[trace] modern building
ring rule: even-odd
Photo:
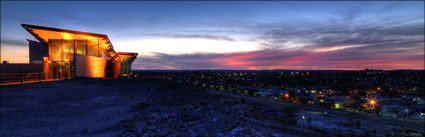
[[[76,76],[79,77],[106,78],[117,78],[120,76],[128,76],[131,72],[131,65],[137,57],[138,53],[120,52],[115,51],[107,35],[55,28],[31,25],[25,24],[21,26],[34,36],[38,41],[29,40],[29,50],[30,64],[42,64],[44,73],[47,78],[72,78]]]

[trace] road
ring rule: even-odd
[[[416,121],[406,121],[398,119],[394,119],[363,114],[341,110],[332,109],[315,106],[303,104],[299,104],[287,103],[260,97],[248,96],[231,93],[223,91],[209,90],[207,91],[211,94],[218,94],[236,98],[237,99],[244,98],[248,101],[257,104],[287,106],[298,109],[298,113],[301,118],[301,115],[308,114],[312,116],[312,120],[314,121],[316,120],[325,123],[325,129],[327,125],[328,126],[333,127],[337,127],[339,122],[340,122],[347,118],[351,118],[355,121],[360,120],[361,122],[361,127],[347,126],[341,126],[343,132],[350,132],[349,129],[353,130],[354,134],[360,134],[354,131],[359,131],[370,130],[375,128],[378,136],[385,136],[385,133],[389,133],[392,128],[403,128],[406,124],[406,128],[415,129],[419,131],[424,132],[424,121],[420,120]],[[323,115],[323,112],[327,112],[327,116]]]

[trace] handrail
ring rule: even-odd
[[[18,73],[0,73],[0,85],[8,85],[19,84],[32,83],[39,82],[56,80],[65,79],[70,79],[70,77],[67,73],[57,74],[55,75],[47,74],[43,72],[33,72],[31,73],[22,72]]]

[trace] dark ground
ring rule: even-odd
[[[128,118],[132,114],[128,113],[130,107],[145,99],[142,92],[129,92],[124,88],[126,84],[117,84],[113,81],[107,80],[90,80],[86,79],[81,81],[75,80],[69,80],[50,82],[1,87],[1,136],[84,136],[83,131],[97,132],[97,134],[92,134],[88,136],[108,136],[120,133],[119,128],[114,128],[120,120]],[[140,83],[140,86],[147,87],[145,83]]]
[[[305,113],[313,114],[324,109],[301,105],[291,105],[255,97],[249,97],[217,91],[206,90],[167,81],[130,80],[75,79],[69,80],[0,87],[1,103],[1,136],[129,136],[337,136],[336,128],[329,128],[316,126],[315,131],[310,131],[304,128],[300,116]],[[331,118],[319,115],[312,116],[313,124],[331,122],[349,115],[361,119],[365,125],[361,128],[347,127],[341,127],[341,135],[353,134],[359,136],[364,135],[364,130],[377,128],[377,136],[383,136],[384,131],[400,125],[400,121],[394,121],[353,115],[348,113],[329,110]],[[424,123],[406,123],[411,127],[421,128]]]
[[[262,136],[276,132],[279,137],[280,123],[277,129],[267,129],[255,122],[249,122],[241,117],[243,108],[251,105],[239,104],[240,100],[226,100],[220,95],[213,95],[201,89],[197,89],[178,84],[158,81],[101,80],[88,79],[70,80],[1,87],[1,136],[210,136],[255,135]],[[233,105],[229,105],[231,101]]]

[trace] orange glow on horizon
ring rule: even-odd
[[[245,61],[245,59],[247,59],[255,57],[255,55],[245,54],[247,55],[242,55],[229,57],[215,58],[207,60],[216,64],[223,64],[227,66],[244,66],[249,65],[255,63],[250,61]]]
[[[377,69],[387,70],[404,69],[409,69],[424,70],[424,59],[406,59],[407,55],[395,54],[386,58],[373,58],[379,55],[370,55],[371,59],[343,58],[339,58],[340,54],[336,52],[345,48],[352,48],[346,46],[341,49],[335,48],[324,49],[319,52],[312,52],[307,50],[293,51],[282,51],[278,50],[274,51],[258,49],[250,46],[249,50],[243,51],[245,49],[239,47],[228,50],[219,50],[212,52],[199,53],[199,54],[214,55],[210,57],[208,56],[198,59],[190,59],[190,61],[182,59],[185,64],[187,62],[195,64],[199,62],[209,64],[213,64],[206,67],[195,65],[199,68],[189,68],[179,64],[165,65],[166,63],[162,62],[158,65],[155,64],[155,68],[148,65],[135,67],[137,69],[168,69],[172,70],[199,69],[213,69],[246,70],[262,70],[285,69],[312,70],[363,70],[372,66]],[[197,48],[193,51],[212,49],[217,49],[214,45],[219,45],[224,43],[214,43],[218,40],[188,39],[176,39],[174,41],[158,39],[154,42],[148,43],[148,47],[142,50],[156,48],[157,44],[164,46],[158,49],[165,52],[158,52],[178,57],[179,56],[190,55],[194,54],[198,56],[198,52],[187,53],[182,51],[187,50],[184,48],[170,48],[169,45],[179,45],[172,42],[179,42],[183,45],[187,43],[192,44],[186,49]],[[96,35],[90,36],[86,35],[62,32],[30,28],[35,33],[42,39],[48,41],[49,39],[82,40],[98,40],[103,54],[113,56],[104,52],[106,51],[101,48],[110,48],[110,44],[104,36],[100,35]],[[23,48],[13,45],[2,45],[2,60],[11,61],[8,63],[28,62],[28,47]],[[184,49],[182,50],[176,50],[174,55],[169,52],[172,49]],[[24,49],[19,51],[12,50],[10,47]],[[153,55],[144,57],[155,59],[154,53]],[[238,45],[242,46],[248,43],[241,43]],[[143,55],[149,55],[149,53],[139,53]],[[145,64],[135,62],[135,65]],[[228,46],[236,43],[229,42]],[[419,53],[423,55],[423,51]],[[247,44],[256,45],[251,43]]]

